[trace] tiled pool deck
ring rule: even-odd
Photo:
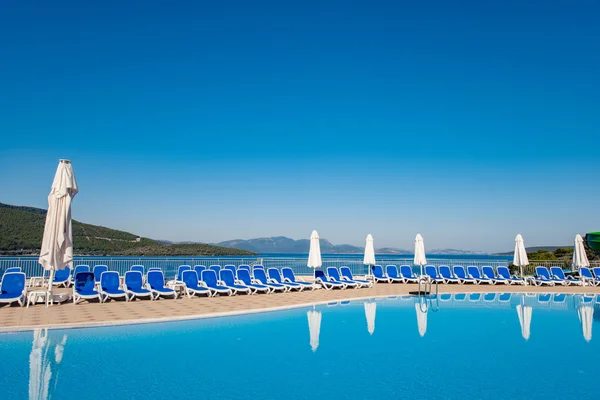
[[[51,306],[47,308],[41,303],[28,308],[15,306],[0,306],[0,331],[26,330],[41,327],[61,328],[140,323],[219,316],[280,309],[342,300],[399,295],[406,295],[417,290],[417,284],[377,284],[373,288],[367,289],[326,290],[320,289],[312,291],[281,293],[266,295],[239,295],[231,297],[199,298],[190,298],[184,297],[176,300],[168,299],[155,301],[139,300],[130,302],[120,301],[112,301],[105,303],[89,303],[85,301],[76,305],[71,302]],[[506,292],[600,294],[600,287],[547,287],[495,285],[439,285],[439,293]],[[70,291],[68,288],[61,291]]]

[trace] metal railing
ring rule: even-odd
[[[83,264],[92,267],[96,265],[107,265],[108,269],[124,274],[133,265],[142,265],[147,269],[154,267],[161,268],[167,278],[174,277],[179,265],[207,265],[226,265],[231,264],[237,266],[244,264],[253,266],[259,264],[267,268],[273,267],[277,268],[290,267],[297,276],[310,276],[314,275],[314,269],[307,267],[307,258],[265,257],[172,257],[75,257],[74,266]],[[8,257],[0,256],[0,276],[8,267],[20,267],[28,277],[45,275],[43,269],[38,262],[38,257]],[[451,267],[455,265],[472,266],[491,266],[495,268],[499,266],[506,266],[510,263],[505,260],[493,260],[443,259],[433,259],[427,264],[436,266],[447,265]],[[361,258],[331,258],[325,257],[323,261],[323,269],[332,266],[337,267],[348,266],[354,275],[368,275],[368,266],[364,265]],[[549,267],[558,266],[564,269],[570,269],[570,264],[559,261],[532,261],[530,265],[524,268],[524,274],[533,275],[536,266],[541,265]],[[405,258],[392,259],[386,258],[377,263],[383,266],[388,265],[410,265],[415,273],[419,272],[419,267],[413,265],[413,260]],[[600,267],[600,262],[593,262],[591,267]]]

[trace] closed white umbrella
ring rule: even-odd
[[[525,340],[528,340],[530,337],[530,328],[532,313],[532,307],[523,305],[524,304],[520,304],[516,306],[516,308],[521,328],[522,335]]]
[[[427,264],[427,262],[425,254],[423,237],[418,233],[415,239],[415,245],[414,264],[420,266],[420,275],[423,276],[423,266]]]
[[[582,326],[583,335],[585,340],[589,342],[592,338],[592,327],[594,308],[588,305],[584,305],[579,307],[578,312],[578,316]]]
[[[374,247],[373,238],[371,234],[367,234],[364,255],[363,264],[368,266],[368,273],[370,276],[371,270],[371,266],[376,264]]]
[[[313,309],[307,312],[309,330],[310,338],[310,345],[314,353],[319,345],[320,328],[321,322],[321,312],[317,311]]]
[[[514,265],[520,267],[521,277],[523,279],[523,267],[529,265],[527,254],[524,243],[523,237],[519,233],[515,239],[515,248],[513,262]]]
[[[573,255],[572,266],[574,269],[578,269],[582,267],[589,267],[590,265],[584,246],[583,239],[578,233],[575,238],[574,247],[574,251]]]
[[[313,230],[310,239],[310,245],[307,266],[314,269],[322,267],[322,265],[319,236],[316,230]]]
[[[367,326],[369,334],[373,335],[375,328],[376,307],[376,303],[374,302],[364,302],[365,314],[367,322]]]
[[[39,260],[45,270],[49,270],[49,286],[48,291],[52,291],[52,283],[55,271],[69,265],[72,269],[73,253],[72,228],[71,221],[71,203],[74,196],[78,193],[78,189],[70,160],[60,160],[48,199],[48,208]]]
[[[427,328],[427,316],[428,308],[426,302],[416,302],[415,305],[416,314],[417,318],[418,330],[421,337],[425,336]]]

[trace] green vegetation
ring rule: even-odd
[[[86,224],[73,220],[73,232],[74,252],[78,255],[113,255],[142,256],[212,256],[235,255],[255,255],[247,251],[204,244],[164,244],[148,238],[140,238],[133,234],[100,226]],[[30,207],[23,207],[8,205],[0,203],[0,254],[15,255],[30,255],[39,254],[45,222],[46,210]]]

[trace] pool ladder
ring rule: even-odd
[[[419,296],[426,295],[431,295],[432,283],[432,279],[428,276],[422,276],[419,278],[418,285],[418,294]],[[435,297],[437,298],[439,290],[439,286],[437,281],[435,281]],[[422,292],[421,290],[421,286],[423,282],[423,286],[424,290]],[[420,294],[423,293],[425,294]]]

